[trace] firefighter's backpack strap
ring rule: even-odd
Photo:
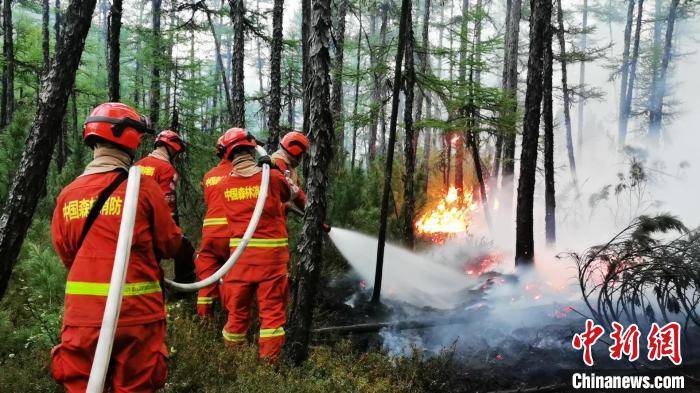
[[[99,215],[103,207],[107,200],[120,184],[126,180],[128,176],[128,171],[121,169],[116,169],[119,173],[109,185],[100,192],[87,217],[80,236],[77,249],[80,249],[91,227]]]

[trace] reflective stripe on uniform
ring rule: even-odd
[[[110,283],[81,282],[74,281],[67,281],[65,294],[74,295],[108,296]],[[125,283],[123,290],[123,296],[129,296],[142,295],[161,292],[161,287],[158,281],[151,282]]]
[[[230,333],[225,330],[222,330],[222,335],[225,340],[234,342],[243,341],[247,338],[245,333]]]
[[[198,297],[197,300],[197,304],[200,305],[204,305],[213,304],[214,297]]]
[[[279,328],[265,329],[260,329],[260,338],[267,338],[283,336],[285,335],[285,331],[283,327],[277,327]]]
[[[284,247],[288,245],[288,238],[281,238],[259,239],[254,239],[249,240],[247,247],[264,248]],[[239,246],[242,242],[242,238],[232,238],[231,237],[229,247],[235,247]]]
[[[212,226],[227,225],[227,219],[224,217],[220,218],[212,218],[204,219],[203,224],[204,227],[208,226]]]

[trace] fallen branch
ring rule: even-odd
[[[508,390],[494,391],[487,393],[538,393],[568,391],[571,387],[567,384],[555,384],[551,385],[529,388],[521,388]]]
[[[439,326],[456,325],[465,325],[474,322],[481,312],[477,311],[467,316],[452,317],[426,320],[419,320],[397,321],[370,323],[341,326],[319,328],[311,331],[316,334],[325,334],[336,333],[340,334],[347,333],[375,333],[385,329],[396,331],[415,329],[421,329]]]

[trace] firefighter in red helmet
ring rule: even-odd
[[[291,131],[284,135],[280,142],[280,147],[271,157],[273,162],[285,175],[290,185],[294,189],[296,196],[292,203],[299,209],[304,210],[306,203],[306,195],[301,188],[300,181],[296,170],[304,156],[309,151],[309,140],[303,133],[296,131]]]
[[[244,130],[236,128],[231,128],[218,139],[216,146],[216,154],[220,161],[217,166],[208,171],[204,176],[202,183],[206,208],[202,229],[202,239],[195,263],[198,279],[203,280],[218,270],[229,257],[229,232],[225,207],[223,201],[223,193],[218,192],[220,183],[232,170],[231,161],[225,156],[226,148],[237,133]],[[197,300],[197,314],[201,317],[212,317],[213,302],[220,297],[219,285],[215,283],[199,290]]]
[[[141,159],[135,165],[140,167],[141,171],[144,176],[152,177],[160,186],[175,222],[179,224],[179,219],[177,209],[176,189],[179,176],[174,164],[178,158],[186,151],[186,144],[179,134],[171,130],[163,130],[155,137],[154,149],[148,156]],[[195,281],[194,248],[185,237],[183,246],[175,257],[175,282],[189,283]],[[178,293],[174,296],[180,298],[185,297],[186,293]]]
[[[60,344],[53,349],[51,371],[53,378],[69,392],[84,392],[87,385],[105,307],[125,196],[127,172],[143,134],[151,132],[148,122],[133,109],[123,104],[105,103],[96,107],[85,121],[83,137],[85,143],[93,148],[94,158],[80,176],[62,190],[57,199],[51,227],[53,244],[62,262],[69,269],[65,294],[65,309]],[[167,350],[164,342],[166,331],[164,301],[161,284],[163,273],[157,261],[157,256],[173,257],[181,245],[182,233],[173,220],[158,184],[148,176],[142,176],[128,270],[126,276],[123,300],[112,351],[107,384],[112,392],[152,392],[164,386],[167,374]]]
[[[250,321],[252,300],[255,294],[258,300],[260,321],[259,342],[259,356],[273,362],[278,358],[285,336],[284,326],[286,321],[285,310],[287,302],[288,271],[289,251],[283,204],[293,196],[284,175],[279,171],[271,169],[268,191],[262,215],[252,238],[234,267],[225,275],[222,290],[222,300],[228,311],[228,319],[222,333],[226,343],[233,346],[244,342]],[[223,180],[219,189],[223,194],[230,234],[230,247],[232,252],[238,247],[250,220],[260,191],[262,172],[254,158],[255,139],[243,130],[238,130],[232,135],[224,156],[232,161],[233,168],[230,174]]]

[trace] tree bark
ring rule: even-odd
[[[578,141],[579,153],[582,153],[583,139],[584,117],[585,100],[582,95],[578,103],[578,115],[577,119],[578,127]],[[583,0],[582,19],[582,27],[583,31],[580,44],[580,51],[585,53],[587,46],[587,33],[586,29],[588,28],[588,0]],[[580,61],[579,78],[579,87],[580,91],[584,91],[585,81],[585,69],[586,61]]]
[[[623,42],[623,51],[621,73],[621,81],[619,105],[618,128],[618,146],[623,147],[626,134],[626,128],[627,122],[623,119],[628,116],[625,112],[625,106],[630,63],[629,59],[630,45],[634,12],[635,0],[627,0],[628,4],[627,8],[626,21]]]
[[[358,12],[358,17],[359,27],[357,39],[356,67],[355,72],[355,92],[353,110],[353,128],[351,154],[351,169],[355,168],[357,142],[358,126],[357,116],[358,114],[359,94],[360,76],[361,53],[362,45],[362,15],[361,8]]]
[[[4,77],[2,85],[2,95],[0,98],[0,130],[5,128],[11,122],[14,110],[15,99],[14,96],[14,78],[15,58],[14,53],[13,30],[12,0],[3,0],[3,50],[4,60],[2,76]]]
[[[421,62],[421,66],[420,70],[421,74],[426,75],[430,67],[430,59],[428,54],[430,49],[429,34],[431,4],[431,0],[425,0],[424,5],[423,24],[422,28],[421,43],[422,47],[419,55]],[[422,127],[418,131],[424,132],[424,145],[422,165],[421,171],[425,179],[423,191],[427,193],[429,184],[430,168],[429,164],[431,148],[431,132],[429,128]],[[430,94],[426,94],[423,89],[420,89],[417,101],[416,116],[417,121],[423,120],[423,105],[425,100],[426,113],[427,117],[431,118],[431,108],[432,104]]]
[[[650,66],[651,70],[651,81],[649,91],[648,114],[649,112],[649,125],[651,125],[652,113],[656,104],[658,85],[658,78],[662,54],[663,49],[662,42],[662,23],[663,19],[662,14],[663,0],[655,0],[654,11],[654,24]],[[658,135],[652,137],[652,132],[651,127],[648,128],[649,139],[653,141],[658,140]]]
[[[368,158],[370,162],[375,160],[377,152],[377,140],[379,125],[377,118],[381,120],[382,134],[384,136],[385,122],[385,111],[383,103],[383,92],[384,88],[383,84],[385,76],[383,72],[374,72],[373,99],[375,105],[380,105],[379,110],[380,116],[376,117],[376,113],[372,113],[374,119],[370,127],[368,146]],[[379,6],[381,19],[380,34],[381,49],[386,47],[386,42],[388,19],[388,10],[389,4],[383,3]],[[375,60],[374,64],[382,64],[386,57],[380,54]]]
[[[566,146],[570,172],[575,185],[577,182],[577,175],[572,133],[572,125],[570,112],[571,104],[570,91],[568,87],[567,70],[568,62],[567,58],[566,45],[564,34],[563,10],[562,9],[561,0],[557,0],[557,18],[558,28],[556,29],[560,51],[561,78],[563,97],[563,104],[564,120],[566,132]]]
[[[65,32],[59,45],[51,67],[43,80],[40,97],[40,103],[15,177],[10,188],[0,220],[0,299],[5,294],[12,271],[28,228],[30,224],[43,187],[45,183],[52,152],[57,139],[56,126],[64,117],[69,95],[75,81],[75,77],[95,6],[95,0],[73,0],[68,7],[66,14]]]
[[[300,257],[296,288],[294,293],[289,321],[290,330],[284,350],[285,358],[293,365],[300,365],[308,356],[308,350],[311,334],[313,312],[316,300],[320,272],[322,265],[323,223],[326,217],[328,181],[328,170],[332,159],[333,131],[332,113],[330,109],[330,53],[331,29],[330,0],[312,0],[311,4],[308,60],[310,91],[309,111],[310,129],[309,136],[311,147],[308,159],[308,170],[306,178],[307,201],[302,232],[300,240]]]
[[[404,154],[405,166],[403,184],[404,182],[404,200],[402,216],[403,220],[404,243],[406,247],[413,250],[415,241],[413,226],[415,211],[415,177],[414,177],[416,166],[416,136],[413,126],[413,110],[415,78],[414,51],[414,39],[411,16],[411,11],[407,16],[407,33],[404,61],[405,65],[404,82]]]
[[[160,107],[160,74],[161,44],[161,0],[152,0],[152,34],[153,46],[151,74],[150,99],[150,119],[154,127],[157,129],[158,127]]]
[[[666,88],[668,69],[671,57],[673,35],[676,17],[679,4],[679,0],[672,0],[667,21],[663,55],[656,88],[654,93],[656,96],[654,100],[654,105],[651,109],[650,114],[650,135],[653,139],[652,142],[658,142],[661,135],[661,129],[663,113],[663,102],[666,92]]]
[[[221,53],[221,45],[219,36],[216,31],[208,9],[205,9],[205,13],[207,18],[207,22],[211,33],[214,39],[216,60],[216,68],[219,73],[223,87],[227,110],[228,115],[227,122],[231,121],[233,117],[233,109],[231,99],[230,89]],[[283,0],[275,0],[279,2]]]
[[[309,41],[311,32],[310,33],[311,15],[312,11],[311,6],[311,0],[301,0],[302,4],[302,25],[301,29],[302,51],[302,111],[303,117],[302,122],[303,133],[309,133],[309,115],[310,117],[309,109],[310,95],[313,93],[309,91],[309,55],[310,45]]]
[[[400,91],[403,79],[402,72],[402,66],[407,36],[408,25],[410,22],[411,4],[411,0],[402,0],[401,13],[401,17],[399,25],[398,40],[395,63],[395,69],[392,97],[392,102],[388,144],[387,142],[386,162],[384,174],[384,183],[380,214],[380,220],[376,266],[374,286],[373,290],[372,303],[378,304],[380,300],[383,264],[389,204],[393,166],[394,150],[396,139],[396,132],[399,104],[399,99]]]
[[[500,132],[503,138],[502,167],[502,186],[504,198],[503,204],[505,212],[509,212],[512,205],[513,179],[515,165],[516,127],[518,72],[518,56],[519,26],[522,10],[522,0],[512,0],[508,15],[507,28],[508,34],[505,38],[503,79],[502,83],[505,99],[504,110],[502,114],[502,126]]]
[[[281,103],[281,62],[283,43],[283,0],[275,0],[273,7],[273,32],[271,48],[270,67],[270,89],[269,106],[268,127],[269,133],[268,144],[268,148],[272,150],[277,147],[279,141],[280,131]]]
[[[553,245],[556,241],[556,208],[555,189],[554,166],[554,134],[552,86],[553,62],[552,39],[552,29],[550,25],[548,33],[545,50],[543,76],[543,84],[542,113],[544,128],[544,160],[545,182],[545,225],[546,241],[548,245]]]
[[[459,58],[459,84],[462,89],[468,89],[466,79],[467,53],[467,48],[469,43],[468,34],[468,27],[469,19],[468,15],[469,7],[469,0],[462,0],[462,12],[461,25],[459,39],[460,43]],[[463,195],[464,185],[464,175],[463,171],[464,159],[464,142],[463,134],[467,131],[463,130],[456,131],[455,162],[455,187],[460,197]]]
[[[644,0],[638,0],[638,11],[635,30],[635,36],[632,56],[630,60],[630,66],[629,77],[625,94],[623,111],[624,115],[621,119],[622,123],[621,128],[622,132],[619,139],[620,143],[620,147],[624,146],[627,132],[629,119],[631,111],[632,100],[634,92],[634,88],[636,80],[637,68],[637,64],[639,56],[641,30],[643,15],[643,8]]]
[[[49,30],[50,8],[50,0],[42,0],[42,42],[43,64],[43,73],[47,72],[49,66],[50,60],[50,34]]]
[[[133,102],[137,107],[142,101],[142,91],[144,82],[143,81],[143,67],[139,56],[135,56],[135,72],[134,79]],[[144,8],[143,3],[139,2],[138,3],[139,12],[137,22],[139,26],[143,25],[143,18]],[[142,41],[140,35],[135,35],[135,50],[136,54],[141,53],[142,45]]]
[[[229,0],[230,10],[230,14],[234,31],[233,55],[232,66],[233,73],[232,100],[233,113],[232,120],[233,126],[238,127],[245,127],[245,101],[244,78],[244,59],[245,43],[244,30],[244,16],[245,12],[244,5],[244,0]]]
[[[543,60],[547,39],[550,35],[551,21],[551,0],[531,0],[530,32],[529,37],[530,47],[529,51],[527,81],[523,126],[523,136],[520,163],[520,173],[517,198],[516,223],[516,237],[515,260],[516,265],[534,263],[533,211],[535,182],[537,161],[541,102],[542,102]]]
[[[346,17],[348,5],[348,0],[338,0],[337,14],[336,19],[336,34],[335,57],[333,71],[331,102],[331,107],[333,114],[333,119],[336,129],[338,144],[338,155],[337,159],[340,165],[344,160],[346,153],[344,147],[344,127],[343,104],[343,72]]]
[[[122,11],[122,0],[112,0],[109,17],[109,22],[108,45],[109,49],[108,68],[108,99],[112,102],[120,102],[120,38]]]

